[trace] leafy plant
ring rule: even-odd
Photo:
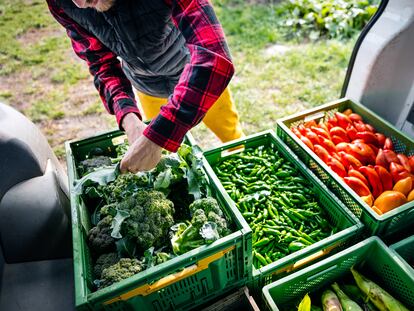
[[[377,10],[378,0],[290,0],[278,7],[277,11],[281,19],[279,24],[285,28],[287,36],[291,37],[308,38],[315,41],[321,37],[334,38],[342,40],[351,38],[356,34],[360,32]]]

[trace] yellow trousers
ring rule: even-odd
[[[203,120],[206,126],[223,142],[225,142],[239,138],[243,135],[238,115],[232,97],[228,88],[225,89],[225,90],[216,102],[208,111]],[[141,92],[137,91],[138,96],[144,112],[146,119],[151,119],[158,115],[161,107],[167,103],[167,98],[160,98],[147,95]]]

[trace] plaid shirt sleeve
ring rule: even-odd
[[[94,77],[94,84],[98,91],[105,107],[108,112],[115,115],[120,129],[122,129],[121,124],[123,118],[127,113],[134,112],[141,120],[141,115],[137,107],[130,81],[126,77],[122,70],[120,63],[116,55],[105,46],[95,37],[89,33],[66,15],[64,11],[56,5],[55,1],[51,0],[47,0],[50,12],[58,22],[66,28],[67,33],[71,40],[74,51],[79,57],[87,62],[90,72]]]
[[[185,38],[190,54],[190,61],[184,68],[173,94],[169,98],[167,104],[161,108],[160,114],[151,122],[144,132],[146,137],[167,150],[174,152],[178,149],[187,131],[200,122],[208,110],[216,101],[225,89],[234,73],[234,69],[225,39],[223,31],[211,5],[208,0],[164,0],[172,9],[172,19]]]

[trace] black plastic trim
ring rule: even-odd
[[[345,96],[348,86],[357,54],[361,45],[367,34],[380,17],[388,4],[388,0],[383,0],[380,4],[377,11],[367,24],[363,29],[361,32],[360,36],[358,38],[353,50],[348,66],[341,92],[341,98]]]

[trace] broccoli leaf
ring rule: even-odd
[[[136,244],[134,240],[134,239],[127,237],[123,237],[122,239],[118,240],[115,242],[117,251],[120,258],[121,257],[128,257],[132,258],[135,256],[136,252]]]
[[[123,210],[119,209],[121,210],[117,210],[117,214],[115,216],[112,221],[111,227],[112,231],[111,236],[118,239],[122,238],[122,236],[120,232],[123,221],[129,217],[130,215],[128,211]]]
[[[94,186],[89,186],[85,188],[84,193],[88,198],[95,199],[102,198],[103,196],[103,194]]]
[[[177,152],[179,156],[185,160],[186,160],[187,156],[192,153],[192,148],[189,146],[185,144],[182,144],[178,150]]]
[[[202,198],[203,196],[204,182],[205,182],[202,170],[201,171],[202,164],[202,160],[201,155],[197,154],[192,155],[191,153],[190,157],[191,159],[191,163],[188,170],[187,170],[188,192],[193,195],[196,200]]]
[[[119,164],[117,166],[109,168],[104,168],[98,169],[84,176],[80,180],[76,180],[73,190],[75,194],[79,195],[82,194],[83,188],[89,186],[97,184],[102,185],[106,185],[110,182],[114,181],[120,173]]]
[[[171,183],[171,179],[173,178],[172,170],[169,166],[168,168],[159,174],[156,178],[154,182],[154,187],[156,190],[163,189],[168,189]]]
[[[151,247],[145,251],[144,254],[144,262],[148,270],[149,267],[150,268],[156,264],[155,262],[154,253],[155,248],[153,247]]]

